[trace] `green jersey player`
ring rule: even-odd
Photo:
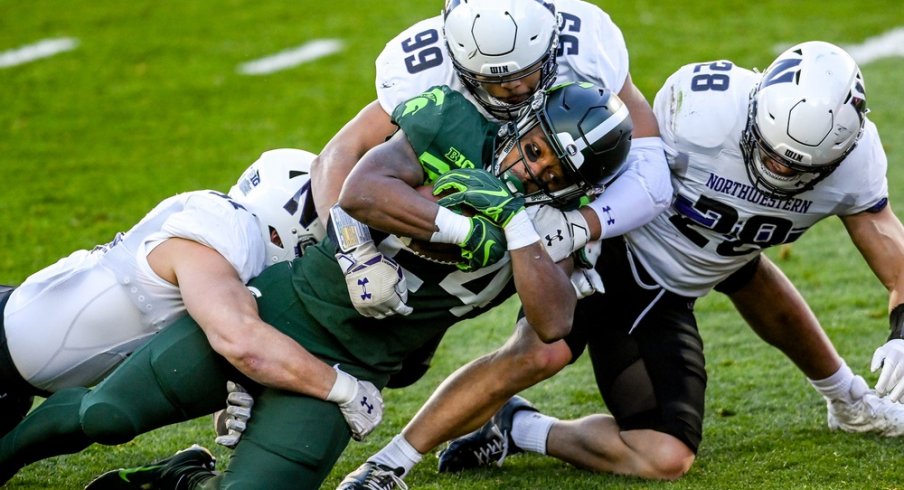
[[[594,183],[617,176],[630,142],[631,121],[617,97],[602,88],[571,84],[542,93],[524,119],[498,139],[500,125],[487,122],[471,104],[446,88],[434,88],[401,107],[393,114],[402,131],[363,159],[344,187],[339,209],[331,213],[334,221],[355,219],[393,234],[367,241],[365,227],[334,228],[331,238],[307,249],[303,258],[270,267],[250,283],[263,318],[321,359],[360,379],[382,387],[407,354],[454,323],[479,314],[517,291],[527,316],[541,338],[554,340],[567,334],[576,297],[566,274],[547,255],[524,209],[524,197],[513,195],[504,183],[480,168],[486,162],[520,182],[527,197],[561,203],[597,191]],[[137,352],[93,391],[79,388],[58,391],[0,442],[0,480],[8,480],[21,466],[52,455],[77,451],[92,443],[119,444],[156,427],[213,412],[222,401],[227,378],[241,382],[256,396],[255,412],[225,474],[214,476],[210,454],[200,449],[185,450],[165,463],[123,473],[113,472],[95,481],[94,489],[128,481],[137,488],[151,481],[170,489],[180,480],[180,488],[235,486],[248,489],[265,480],[270,488],[316,488],[328,473],[352,434],[337,404],[250,383],[213,352],[194,322],[188,317],[172,325]],[[410,314],[383,319],[365,318],[353,307],[340,265],[354,247],[375,246],[398,262],[405,276]],[[412,254],[403,237],[460,246],[462,260],[456,265],[434,263]],[[476,209],[474,216],[457,215],[418,194],[413,187],[433,182],[436,189],[452,188],[446,203]]]

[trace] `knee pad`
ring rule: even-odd
[[[120,405],[114,402],[102,401],[87,404],[81,411],[80,420],[83,432],[95,442],[106,445],[115,445],[127,442],[139,435],[134,417],[134,411],[125,406]]]

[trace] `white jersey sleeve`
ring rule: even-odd
[[[214,248],[234,266],[245,282],[264,268],[264,244],[254,216],[222,194],[211,191],[199,191],[174,196],[163,201],[127,232],[92,250],[81,250],[32,275],[13,291],[3,312],[8,349],[16,368],[26,381],[43,390],[52,391],[74,386],[89,386],[98,382],[133,351],[158,331],[184,315],[185,307],[178,287],[162,279],[151,270],[146,258],[154,246],[171,237],[190,239]]]
[[[235,203],[221,194],[212,191],[191,193],[186,200],[182,211],[169,216],[163,224],[160,233],[152,235],[151,240],[174,237],[191,240],[207,246],[219,252],[236,270],[244,284],[262,272],[266,259],[265,244],[256,220],[251,213],[237,208]]]
[[[885,175],[886,160],[874,125],[868,121],[861,141],[836,171],[811,190],[786,199],[776,199],[757,190],[750,182],[739,144],[746,123],[749,94],[761,75],[737,67],[725,60],[687,65],[670,77],[656,96],[654,109],[666,149],[676,195],[672,206],[647,225],[626,235],[629,247],[648,271],[663,287],[685,296],[701,296],[767,247],[794,241],[815,223],[828,216],[849,214],[882,207],[888,190]]]
[[[442,16],[437,16],[419,22],[410,27],[388,42],[376,60],[376,91],[379,102],[386,113],[391,114],[397,105],[424,92],[432,86],[448,85],[454,90],[467,95],[467,91],[456,75],[444,42]]]

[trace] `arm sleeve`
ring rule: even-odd
[[[162,232],[168,236],[182,238],[194,241],[214,249],[233,265],[243,282],[247,282],[263,270],[266,254],[263,239],[254,215],[244,209],[234,207],[227,198],[215,193],[207,193],[199,192],[189,198],[183,210],[170,216],[162,226]]]
[[[602,227],[602,239],[620,235],[646,224],[670,205],[673,193],[668,166],[663,148],[662,140],[656,137],[634,139],[628,158],[627,169],[589,206],[596,212]]]

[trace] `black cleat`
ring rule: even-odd
[[[525,410],[537,412],[538,410],[527,400],[519,396],[514,396],[505,403],[500,409],[485,425],[473,432],[455,439],[439,455],[438,472],[457,472],[468,469],[495,464],[500,467],[507,456],[523,452],[514,444],[511,433],[514,414],[519,411]]]
[[[367,461],[354,471],[346,476],[338,486],[336,490],[390,490],[397,488],[404,490],[409,489],[400,476],[404,473],[403,468],[397,468],[393,469],[385,465]]]
[[[97,477],[85,486],[85,490],[109,490],[132,489],[150,490],[155,489],[165,489],[172,490],[178,487],[178,483],[186,474],[198,471],[213,472],[216,460],[206,448],[198,445],[194,445],[181,451],[172,456],[147,465],[129,468],[123,468],[107,472]]]

